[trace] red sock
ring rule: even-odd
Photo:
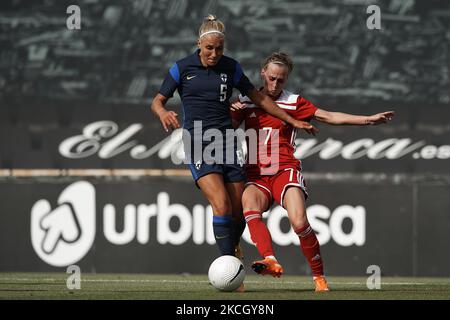
[[[323,264],[322,259],[320,253],[320,245],[317,239],[316,235],[314,231],[308,223],[302,228],[294,230],[299,237],[302,251],[308,262],[312,271],[313,277],[323,276]]]
[[[272,245],[272,241],[270,233],[267,227],[263,221],[262,222],[262,217],[261,212],[257,211],[248,211],[244,213],[245,219],[249,228],[250,233],[252,241],[253,241],[262,257],[265,257],[270,255],[274,256]]]

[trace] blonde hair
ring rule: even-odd
[[[216,33],[222,36],[223,38],[225,35],[225,26],[222,21],[218,20],[214,15],[210,14],[204,19],[204,20],[202,24],[199,29],[199,39],[205,35],[207,34]]]
[[[268,57],[263,61],[262,66],[263,69],[266,69],[270,62],[271,63],[287,66],[288,70],[288,74],[289,73],[293,70],[293,64],[292,60],[288,54],[281,52],[274,52]]]

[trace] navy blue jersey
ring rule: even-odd
[[[204,67],[201,62],[198,49],[195,53],[176,62],[170,69],[159,91],[165,98],[170,98],[177,89],[181,98],[183,111],[183,127],[190,131],[194,129],[194,121],[202,121],[202,126],[203,130],[214,128],[221,130],[232,128],[232,124],[229,107],[229,100],[232,95],[232,88],[237,88],[243,95],[247,95],[250,90],[255,88],[243,72],[239,63],[233,59],[223,55],[214,67]]]

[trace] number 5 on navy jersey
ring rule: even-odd
[[[220,87],[220,102],[224,102],[226,100],[227,94],[227,85],[225,84],[221,84]]]

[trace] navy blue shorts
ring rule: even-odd
[[[217,173],[222,174],[225,183],[242,182],[240,181],[246,182],[246,176],[245,172],[244,167],[238,164],[215,164],[199,163],[197,164],[189,164],[190,169],[193,177],[197,185],[198,179],[209,174],[213,173]]]
[[[185,134],[188,132],[183,132],[183,137],[184,151],[187,158],[186,159],[196,184],[198,187],[197,181],[202,177],[212,173],[217,173],[222,175],[225,183],[244,182],[246,181],[246,176],[244,167],[245,161],[242,151],[238,149],[233,137],[224,136],[223,139],[214,140],[213,142],[206,141],[206,142],[199,138],[195,138],[194,133],[189,132],[189,135]],[[203,146],[199,151],[194,148],[199,145]],[[216,150],[221,150],[221,154],[216,154]],[[209,148],[210,152],[205,152],[205,148]],[[200,152],[196,156],[194,152]],[[189,149],[185,147],[189,145]]]

